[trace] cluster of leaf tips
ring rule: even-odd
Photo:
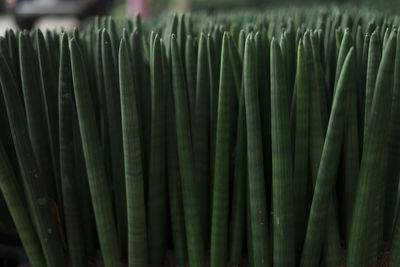
[[[371,12],[363,9],[318,8],[298,9],[282,8],[259,12],[171,15],[142,22],[140,17],[115,23],[111,18],[96,18],[82,31],[8,31],[0,39],[0,188],[32,267],[94,266],[101,261],[105,267],[185,266],[198,267],[246,266],[303,267],[374,266],[382,264],[380,254],[390,251],[386,264],[391,267],[400,267],[400,216],[396,209],[400,167],[400,17]]]

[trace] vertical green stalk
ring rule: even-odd
[[[325,133],[328,122],[328,118],[332,103],[332,97],[328,91],[324,77],[324,72],[321,60],[320,49],[318,42],[318,37],[310,31],[309,36],[311,46],[314,64],[313,69],[314,67],[314,74],[310,76],[314,78],[315,85],[318,89],[314,90],[316,91],[314,95],[320,99],[318,104],[317,102],[316,104],[320,105],[321,114],[319,115],[321,120],[321,124],[323,128],[324,135]],[[308,42],[306,39],[305,45],[309,46]]]
[[[382,51],[384,50],[386,45],[391,32],[391,30],[388,26],[387,28],[385,28],[383,39],[382,45],[381,49],[382,47]],[[383,31],[383,28],[382,29]]]
[[[15,76],[20,77],[20,69],[19,60],[18,41],[18,37],[16,33],[11,29],[9,29],[6,34],[5,36],[7,40],[8,44],[8,52],[12,62],[13,62],[14,71],[13,72],[17,75]],[[20,80],[18,79],[16,82],[19,89],[21,88]]]
[[[115,60],[114,65],[115,63],[114,67],[117,68],[117,63],[119,44],[120,37],[118,36],[116,26],[114,21],[112,17],[108,17],[106,23],[107,23],[106,28],[108,30],[104,30],[103,32],[106,31],[109,33],[109,37],[108,41],[110,41],[111,42],[107,45],[111,45],[112,51],[112,56]]]
[[[135,90],[136,102],[137,110],[139,117],[139,123],[140,139],[142,155],[143,173],[144,177],[146,177],[146,168],[145,164],[147,160],[147,150],[145,149],[144,136],[144,126],[142,111],[144,103],[142,103],[142,83],[143,79],[142,75],[143,69],[142,71],[143,59],[140,39],[142,35],[137,28],[132,33],[129,38],[130,44],[126,43],[127,48],[130,48],[132,73],[136,86],[132,89]],[[145,187],[146,189],[146,182]]]
[[[395,58],[396,40],[394,33],[392,33],[385,48],[380,66],[377,75],[370,115],[369,116],[364,143],[359,179],[356,195],[352,225],[349,243],[348,263],[348,267],[367,266],[369,260],[376,257],[378,244],[372,244],[380,241],[377,237],[379,230],[379,218],[375,217],[379,214],[380,201],[382,201],[383,195],[384,181],[378,178],[383,170],[382,166],[387,155],[387,141],[389,126],[389,121],[391,105],[386,104],[391,102],[392,95],[391,90],[393,82],[393,70]]]
[[[126,198],[124,174],[123,149],[120,100],[119,84],[118,83],[117,57],[114,57],[113,48],[113,41],[107,31],[103,29],[101,47],[104,86],[105,108],[106,122],[109,139],[109,146],[108,150],[110,154],[108,158],[110,166],[109,174],[111,177],[116,215],[119,244],[124,256],[126,253],[126,244],[127,240],[126,225]]]
[[[170,59],[170,51],[171,51],[170,47],[170,43],[169,41],[172,35],[177,33],[178,19],[178,15],[175,13],[171,14],[170,14],[168,19],[167,20],[165,29],[163,32],[163,40],[166,40],[165,46],[165,50],[167,51],[166,55],[168,60]]]
[[[347,91],[356,89],[352,76],[355,66],[355,62],[354,49],[350,49],[346,58],[338,80],[337,90],[335,92],[331,115],[330,116],[326,138],[323,149],[316,182],[314,192],[307,228],[306,236],[302,253],[300,266],[308,267],[319,266],[320,256],[324,242],[324,234],[328,231],[327,222],[333,217],[329,217],[332,206],[332,194],[336,180],[340,157],[340,153],[343,137],[344,121],[346,114],[346,104]]]
[[[247,164],[248,186],[248,193],[247,197],[248,201],[249,227],[249,240],[252,242],[248,245],[251,251],[249,252],[250,260],[255,267],[262,266],[271,266],[271,258],[269,248],[270,241],[268,231],[267,199],[265,189],[264,171],[262,149],[261,123],[260,116],[260,109],[259,105],[257,79],[256,50],[253,36],[249,35],[246,41],[244,54],[243,79],[245,105],[247,141]]]
[[[395,220],[395,213],[398,191],[400,168],[400,139],[398,138],[400,134],[400,77],[400,35],[398,31],[397,35],[396,54],[394,72],[394,83],[390,121],[389,146],[388,144],[389,153],[387,165],[387,179],[385,196],[384,219],[384,240],[390,240],[393,235],[393,228]]]
[[[367,67],[370,39],[371,35],[367,32],[365,35],[363,45],[361,65],[359,71],[361,72],[360,74],[360,78],[358,98],[358,113],[359,115],[358,120],[359,126],[358,130],[359,138],[359,157],[362,153],[362,151],[364,132],[365,111],[366,91],[366,85]]]
[[[315,85],[317,89],[311,90],[310,95],[310,158],[312,185],[315,187],[322,154],[326,131],[327,130],[329,106],[331,105],[330,94],[326,89],[324,82],[323,73],[319,53],[318,44],[316,38],[312,32],[305,33],[303,42],[307,58],[311,52],[312,54],[312,60],[311,58],[306,61],[310,76],[310,85]],[[324,252],[325,264],[334,266],[340,259],[341,252],[338,228],[338,221],[336,209],[336,198],[332,197],[331,205],[329,209],[329,218],[323,252]],[[335,196],[333,192],[331,196]]]
[[[195,43],[192,37],[190,35],[186,37],[185,52],[185,70],[188,88],[188,93],[190,109],[192,132],[199,129],[194,129],[195,112],[196,82],[196,73],[197,61],[195,49]]]
[[[43,184],[44,180],[40,178],[42,174],[35,160],[34,150],[29,135],[29,130],[28,122],[25,116],[22,101],[18,94],[18,89],[10,68],[7,63],[2,52],[0,54],[0,82],[2,86],[3,95],[14,143],[15,148],[21,173],[23,186],[30,213],[41,244],[44,256],[48,266],[66,266],[61,240],[57,230],[58,230],[51,208],[50,203]]]
[[[210,158],[211,180],[210,187],[211,185],[211,195],[212,197],[213,179],[215,164],[215,153],[216,141],[217,119],[218,106],[219,86],[219,80],[220,66],[218,63],[216,52],[216,47],[215,49],[213,38],[209,35],[207,39],[208,62],[209,66],[210,88]]]
[[[171,86],[171,64],[167,59],[165,49],[162,52],[165,86],[166,84],[167,104],[167,161],[169,197],[170,218],[173,243],[176,265],[182,267],[187,264],[187,248],[184,213],[182,189],[182,178],[179,169],[176,125],[176,120],[173,94]],[[195,133],[201,132],[201,130],[206,131],[206,135],[210,134],[205,126],[204,129],[199,129]],[[199,183],[199,191],[202,192],[203,180]],[[208,207],[208,202],[201,201],[201,205]],[[208,200],[208,194],[199,194],[202,195]],[[208,213],[206,218],[208,228]],[[201,215],[202,223],[204,220],[203,215]],[[200,155],[195,152],[196,157]],[[208,183],[205,184],[208,190]],[[196,160],[196,165],[200,160]],[[202,179],[200,175],[198,179]]]
[[[60,173],[65,221],[65,225],[67,234],[69,258],[71,267],[81,267],[85,266],[84,258],[85,254],[84,242],[80,208],[78,199],[76,197],[77,186],[74,178],[75,174],[74,157],[73,122],[73,100],[72,89],[73,91],[68,42],[68,35],[64,33],[61,38],[61,52],[59,74],[59,87],[58,91],[59,97],[59,111],[58,109],[59,118],[60,164]]]
[[[106,267],[120,266],[121,262],[120,257],[120,250],[118,242],[117,233],[111,195],[108,186],[104,161],[103,152],[100,143],[97,122],[92,118],[95,118],[93,104],[90,93],[88,81],[84,69],[84,63],[81,50],[77,41],[74,37],[70,42],[71,64],[76,106],[80,131],[82,140],[84,156],[88,177],[91,195],[94,208],[94,212],[99,239],[104,261]]]
[[[210,83],[207,48],[207,41],[205,36],[201,33],[199,42],[196,79],[195,114],[194,121],[193,142],[196,172],[198,181],[199,200],[202,226],[203,232],[205,236],[209,236],[210,222]]]
[[[19,48],[22,86],[28,126],[29,135],[32,145],[40,174],[40,177],[43,181],[44,193],[48,194],[48,197],[54,200],[57,200],[57,193],[52,166],[50,139],[49,132],[46,123],[46,114],[40,86],[39,75],[37,71],[37,59],[34,54],[34,50],[31,38],[29,37],[27,31],[19,34]]]
[[[19,183],[21,181],[20,177],[21,177],[16,153],[12,137],[12,133],[10,128],[10,124],[8,119],[7,114],[6,108],[1,87],[0,90],[0,128],[2,129],[0,132],[0,139],[2,140],[5,151],[8,153],[8,157]],[[0,37],[0,52],[7,57],[9,50],[6,45],[6,39]],[[20,84],[16,81],[17,83],[18,91],[16,92],[18,97],[22,100],[22,94],[20,91]],[[17,73],[19,72],[14,71],[14,80],[17,80]],[[16,48],[18,52],[18,45]],[[11,58],[10,60],[7,62],[11,62]],[[17,60],[18,62],[18,57]]]
[[[307,61],[303,43],[301,41],[298,46],[297,59],[297,65],[296,82],[297,86],[296,97],[296,125],[294,149],[294,163],[293,167],[294,173],[294,188],[296,188],[294,196],[295,210],[295,244],[296,258],[300,257],[301,251],[303,246],[307,222],[308,211],[307,196],[309,177],[309,128],[309,112],[310,90],[308,76]]]
[[[343,37],[341,41],[340,46],[339,52],[337,60],[334,85],[334,94],[336,89],[339,77],[341,73],[341,70],[343,66],[345,59],[347,56],[348,52],[352,46],[353,45],[353,41],[351,37],[350,29],[346,29],[343,35]]]
[[[95,85],[97,90],[97,105],[98,109],[97,115],[99,123],[99,130],[101,139],[101,143],[104,148],[105,155],[110,154],[111,153],[107,153],[109,148],[108,142],[109,142],[107,127],[106,105],[105,101],[104,78],[103,72],[102,51],[102,30],[98,29],[96,33],[95,40],[95,46],[93,54],[94,56],[94,66],[95,70],[94,71],[96,77],[95,81]]]
[[[359,155],[358,128],[357,91],[352,90],[348,95],[348,103],[344,131],[343,147],[341,161],[341,168],[339,177],[340,187],[340,193],[339,195],[341,207],[341,221],[345,236],[345,240],[348,240],[348,235],[350,230],[354,201],[354,193],[356,189],[359,167]],[[340,47],[336,68],[335,89],[336,90],[338,79],[346,57],[353,44],[353,41],[349,29],[346,29],[344,33]],[[357,70],[356,60],[354,64],[355,70]],[[357,50],[354,51],[357,55]]]
[[[369,119],[370,117],[372,102],[374,91],[379,65],[381,61],[381,52],[379,38],[378,34],[376,31],[371,35],[369,47],[368,58],[366,78],[365,101],[365,105],[364,128],[364,134],[363,138],[364,142],[366,137]]]
[[[236,90],[236,95],[237,99],[241,99],[242,79],[242,61],[239,54],[236,46],[232,38],[230,38],[229,46],[230,52],[229,54],[231,62],[233,75],[234,83]]]
[[[225,32],[222,43],[221,68],[220,76],[218,112],[217,119],[214,177],[212,208],[211,239],[211,253],[210,266],[215,267],[222,266],[226,263],[228,243],[228,218],[230,194],[229,195],[230,179],[230,161],[231,157],[230,140],[230,128],[233,121],[231,117],[232,94],[235,94],[233,84],[232,69],[229,54],[229,35]]]
[[[293,193],[292,153],[291,144],[289,114],[289,97],[285,90],[284,69],[282,63],[282,55],[277,42],[273,39],[271,43],[271,128],[272,158],[272,193],[273,245],[273,258],[274,266],[294,266],[295,258],[294,248]]]
[[[175,108],[179,165],[182,181],[183,202],[186,232],[188,249],[189,261],[190,266],[195,267],[201,267],[205,266],[204,237],[201,230],[202,229],[200,215],[198,191],[197,190],[197,182],[195,170],[193,150],[190,129],[190,117],[188,100],[182,61],[176,38],[172,35],[170,44],[171,48],[172,74],[172,80]]]
[[[266,191],[266,195],[270,195],[271,189],[271,174],[272,170],[271,166],[272,162],[271,147],[271,122],[270,77],[270,68],[269,59],[270,55],[269,50],[269,46],[270,44],[268,39],[260,33],[256,33],[254,37],[255,47],[256,45],[257,61],[257,73],[259,97],[260,113],[262,138],[263,154],[264,168],[264,172]],[[269,208],[270,199],[267,199],[267,205]]]
[[[215,25],[213,28],[212,32],[211,34],[214,47],[216,67],[217,65],[219,71],[219,69],[221,61],[221,55],[222,39],[222,35],[223,31],[219,28],[219,25]],[[219,83],[219,81],[218,80],[217,87]],[[216,76],[219,78],[219,75]],[[218,74],[220,73],[218,70]]]
[[[54,70],[52,67],[52,60],[55,56],[55,51],[49,51],[48,50],[42,32],[38,29],[36,32],[36,45],[39,61],[40,78],[41,88],[45,112],[47,128],[50,144],[50,150],[54,175],[54,178],[57,191],[58,199],[61,200],[61,189],[59,173],[59,155],[58,148],[59,150],[58,121],[58,111],[57,78],[56,71],[58,66],[54,66]],[[62,207],[62,202],[59,201],[59,206]],[[49,54],[51,52],[54,54]]]
[[[145,199],[141,147],[140,141],[139,120],[136,98],[137,96],[134,87],[138,85],[132,76],[129,54],[125,40],[123,39],[120,46],[119,53],[119,75],[121,102],[122,125],[124,156],[127,205],[128,231],[128,267],[143,267],[147,266],[147,241]]]
[[[238,49],[239,55],[241,60],[243,61],[245,45],[246,39],[246,35],[243,29],[242,29],[239,34],[238,45]]]
[[[52,30],[46,29],[45,37],[47,52],[49,56],[50,64],[50,66],[56,70],[58,70],[60,62],[60,34],[54,29]],[[58,88],[58,78],[54,79],[54,80],[56,88]]]
[[[91,200],[89,184],[83,152],[83,147],[82,140],[80,134],[77,113],[76,109],[74,104],[73,109],[73,135],[74,155],[74,159],[75,179],[78,189],[77,196],[80,202],[81,213],[83,231],[84,236],[83,238],[85,242],[84,244],[86,257],[89,262],[94,261],[97,253],[98,240],[93,208],[92,200]]]
[[[147,200],[148,216],[148,234],[149,256],[150,264],[155,265],[162,265],[165,259],[166,241],[167,203],[167,196],[166,167],[165,163],[166,157],[165,150],[166,142],[165,138],[166,120],[165,90],[163,76],[163,68],[160,39],[157,34],[154,41],[150,67],[151,81],[152,107],[149,168],[149,179]]]
[[[288,88],[291,94],[291,97],[293,96],[293,92],[295,77],[296,67],[295,63],[296,59],[296,53],[295,51],[297,47],[295,45],[295,41],[294,28],[293,21],[289,21],[288,24],[287,28],[284,33],[284,36],[286,40],[286,64],[288,83]],[[291,98],[289,99],[291,102]]]
[[[354,205],[355,196],[354,192],[356,192],[359,173],[359,142],[357,104],[357,91],[353,90],[348,93],[347,101],[348,101],[345,121],[344,132],[343,147],[341,161],[340,186],[341,184],[339,198],[341,198],[341,219],[346,242],[348,239],[350,234]]]
[[[134,87],[136,98],[139,117],[139,128],[141,135],[142,157],[143,170],[144,180],[146,181],[148,174],[148,162],[149,156],[148,154],[150,142],[151,114],[151,97],[150,72],[150,67],[146,58],[145,48],[147,50],[147,44],[142,43],[143,36],[142,29],[138,28],[131,34],[130,38],[132,55],[132,66],[134,81],[136,81],[137,86]],[[145,194],[147,191],[147,184],[145,181]]]
[[[328,28],[325,32],[325,38],[324,42],[325,48],[324,58],[325,72],[325,78],[327,86],[327,90],[329,98],[333,100],[333,86],[334,72],[336,65],[336,61],[335,38],[335,33],[338,26],[338,22],[341,16],[334,16],[331,20]]]
[[[326,125],[323,122],[327,119],[322,116],[326,115],[322,112],[322,98],[321,93],[322,87],[316,87],[315,90],[310,90],[310,133],[309,131],[310,139],[309,145],[310,161],[310,171],[313,184],[315,185],[317,178],[318,170],[324,142]],[[314,64],[315,60],[313,58],[313,51],[311,45],[310,37],[310,33],[306,32],[304,36],[303,41],[307,62],[307,68],[309,75],[309,84],[311,85],[319,83],[317,82],[319,72],[317,72]]]
[[[359,25],[358,24],[357,29],[355,32],[353,30],[353,34],[355,34],[355,39],[354,37],[355,43],[355,47],[357,62],[357,69],[359,73],[360,76],[361,72],[361,69],[363,53],[364,42],[364,38],[361,26]]]
[[[241,96],[239,102],[238,121],[237,126],[236,149],[233,185],[231,215],[230,237],[229,241],[230,245],[230,263],[235,266],[239,266],[242,260],[242,253],[244,237],[246,212],[246,192],[247,170],[247,155],[246,151],[247,147],[246,136],[246,127],[244,90],[241,90]]]
[[[232,265],[239,266],[242,261],[242,255],[246,218],[246,194],[247,172],[247,153],[246,132],[245,105],[244,92],[242,84],[242,67],[241,60],[232,39],[230,39],[230,52],[232,67],[234,75],[236,86],[238,86],[239,108],[238,112],[236,136],[236,148],[234,162],[233,185],[232,194],[231,217],[229,245],[229,260]]]
[[[279,42],[281,53],[283,72],[282,70],[283,79],[285,83],[284,88],[288,97],[289,104],[288,107],[288,111],[290,115],[290,112],[291,106],[290,106],[293,94],[293,91],[289,84],[290,83],[290,79],[289,77],[287,67],[288,69],[288,61],[287,59],[289,55],[287,54],[287,50],[288,42],[286,39],[284,34],[282,34]]]
[[[185,22],[186,14],[183,13],[178,15],[178,21],[176,37],[177,37],[179,47],[183,62],[182,62],[184,66],[185,64],[184,58],[185,54],[185,45],[186,41]]]
[[[18,183],[7,156],[2,143],[0,141],[0,187],[18,232],[20,238],[30,263],[32,267],[42,267],[46,265],[39,239],[35,230],[25,203],[25,198],[23,195],[23,191]]]

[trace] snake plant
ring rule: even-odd
[[[181,13],[143,19],[139,15],[119,21],[109,17],[95,17],[82,27],[71,30],[7,30],[0,38],[0,198],[0,231],[13,222],[31,266],[134,266],[216,266],[350,266],[399,265],[399,139],[400,15],[359,7],[326,5],[292,8],[283,6],[244,11]]]

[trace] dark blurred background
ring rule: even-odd
[[[51,28],[63,26],[68,29],[77,25],[89,16],[110,14],[117,19],[123,18],[139,11],[143,17],[153,16],[168,11],[182,12],[200,10],[212,11],[234,9],[248,7],[257,7],[273,5],[282,5],[286,4],[293,5],[337,3],[338,4],[350,3],[365,4],[372,8],[387,9],[393,10],[398,8],[398,0],[339,0],[335,1],[325,0],[0,0],[0,34],[4,33],[4,30],[9,27],[16,28],[31,28],[35,26],[42,28]]]

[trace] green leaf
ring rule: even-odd
[[[389,129],[389,121],[391,105],[386,104],[391,102],[392,94],[391,90],[393,82],[393,71],[395,56],[396,40],[393,32],[385,48],[377,75],[371,108],[364,139],[364,144],[360,170],[359,180],[357,189],[353,219],[349,244],[348,267],[362,266],[366,266],[369,260],[376,257],[378,248],[379,234],[379,218],[374,216],[379,216],[380,203],[383,197],[383,180],[378,178],[383,169],[382,165],[387,156],[387,140]]]
[[[385,198],[384,216],[384,240],[390,240],[391,238],[396,236],[393,232],[393,227],[395,219],[395,214],[398,191],[400,167],[400,139],[398,138],[400,134],[400,79],[399,75],[400,71],[400,34],[397,32],[396,53],[394,72],[394,82],[390,123],[389,143],[388,147],[389,151],[389,155],[387,165],[387,178]]]
[[[106,120],[105,125],[107,133],[109,139],[107,143],[103,145],[108,153],[107,161],[109,168],[108,174],[110,177],[113,188],[113,192],[117,222],[117,226],[119,245],[125,256],[126,252],[126,244],[127,240],[126,223],[126,198],[124,172],[123,152],[122,129],[121,120],[120,93],[118,81],[117,59],[114,55],[113,41],[107,31],[103,29],[102,33],[101,48],[103,75],[103,79],[105,103],[105,112]]]
[[[42,176],[42,173],[38,167],[35,157],[33,146],[29,137],[29,130],[28,121],[25,115],[22,101],[19,95],[16,82],[10,68],[5,59],[2,51],[0,54],[0,82],[2,86],[3,95],[11,130],[22,178],[22,184],[31,217],[39,238],[47,265],[52,266],[66,266],[61,240],[57,232],[57,227],[52,212],[50,204]]]
[[[106,267],[120,266],[121,262],[120,257],[120,250],[117,237],[117,231],[115,223],[114,210],[112,203],[111,193],[108,185],[103,154],[100,143],[100,138],[97,130],[98,128],[97,123],[94,119],[94,108],[89,89],[88,81],[84,69],[84,63],[81,50],[77,41],[74,37],[70,42],[71,64],[75,99],[79,125],[88,177],[94,212],[99,239],[104,261]]]
[[[144,188],[142,160],[139,125],[139,115],[138,113],[135,86],[137,86],[131,74],[132,67],[130,64],[128,48],[125,40],[122,40],[119,51],[119,81],[121,101],[122,126],[125,170],[126,193],[127,199],[128,235],[128,267],[142,267],[147,266],[147,242],[146,219],[145,199]]]
[[[219,98],[217,120],[215,157],[213,193],[212,204],[211,239],[211,245],[210,266],[215,267],[224,265],[227,259],[228,237],[228,218],[230,194],[229,195],[231,161],[230,136],[230,127],[233,122],[231,109],[234,92],[232,70],[229,54],[229,36],[226,32],[223,37],[222,48],[219,93],[218,100]]]
[[[363,139],[365,143],[365,140],[371,111],[372,101],[374,93],[375,84],[376,82],[379,65],[381,61],[381,51],[380,47],[379,38],[376,31],[371,35],[369,47],[366,80],[365,106],[364,129],[364,135]]]
[[[197,188],[197,184],[194,161],[193,150],[190,128],[190,118],[188,98],[182,61],[177,41],[173,34],[171,40],[172,84],[174,99],[176,120],[178,155],[180,172],[182,180],[183,203],[185,222],[189,261],[190,266],[197,267],[201,267],[205,266],[205,248],[204,237],[201,231],[202,227],[201,224],[198,193]]]
[[[296,255],[300,255],[303,246],[308,216],[308,197],[307,197],[309,182],[310,182],[308,168],[309,170],[309,112],[310,90],[308,76],[307,61],[303,43],[301,41],[298,46],[297,59],[297,65],[296,82],[297,86],[296,95],[296,125],[294,149],[294,161],[293,166],[294,176],[293,174],[295,192],[294,196],[295,226],[295,245]]]
[[[307,228],[306,236],[303,249],[300,266],[319,266],[320,255],[324,242],[324,233],[328,231],[327,222],[333,218],[329,217],[332,204],[332,194],[336,180],[340,157],[341,148],[343,137],[344,123],[346,115],[346,99],[349,93],[348,90],[355,90],[356,88],[351,75],[355,67],[355,62],[354,49],[351,49],[347,55],[339,77],[337,89],[335,92],[331,115],[329,120],[327,132],[317,176]]]
[[[18,183],[7,156],[2,143],[0,143],[0,187],[14,222],[25,251],[32,267],[41,267],[46,265],[42,252],[41,243],[40,245],[39,239],[29,215],[29,212],[26,206],[25,199],[22,189]]]
[[[61,38],[61,51],[59,77],[58,101],[59,105],[58,110],[59,117],[60,165],[60,173],[65,221],[68,244],[68,252],[71,266],[76,267],[85,266],[85,247],[79,200],[76,196],[78,189],[76,182],[74,178],[75,173],[74,158],[74,128],[73,111],[74,107],[73,98],[73,90],[68,40],[68,36],[65,32]]]
[[[256,60],[256,49],[252,35],[249,35],[246,40],[244,56],[243,75],[245,106],[247,137],[247,156],[248,198],[248,209],[250,222],[249,227],[251,244],[249,244],[252,266],[271,266],[272,259],[270,257],[267,208],[267,198],[265,190],[264,171],[262,149],[262,141],[261,128],[260,111],[258,95]]]
[[[289,107],[289,97],[286,90],[283,61],[281,51],[276,41],[273,39],[271,43],[271,122],[272,164],[272,207],[273,251],[273,266],[293,266],[295,261],[294,238],[294,217],[293,210],[294,206],[293,197],[293,173],[292,150],[290,132]]]
[[[162,265],[165,259],[166,241],[167,201],[167,183],[165,157],[166,139],[166,118],[165,91],[163,77],[163,68],[160,39],[157,35],[154,41],[151,62],[151,67],[150,71],[151,79],[152,109],[150,146],[149,173],[149,180],[147,200],[148,214],[148,228],[149,256],[150,264],[155,265]]]
[[[210,226],[210,202],[211,198],[210,193],[210,124],[210,83],[208,59],[207,46],[207,41],[205,36],[201,33],[199,42],[197,68],[195,107],[195,111],[193,137],[193,145],[195,161],[195,165],[198,182],[200,203],[199,201],[203,233],[205,236],[209,236]]]

